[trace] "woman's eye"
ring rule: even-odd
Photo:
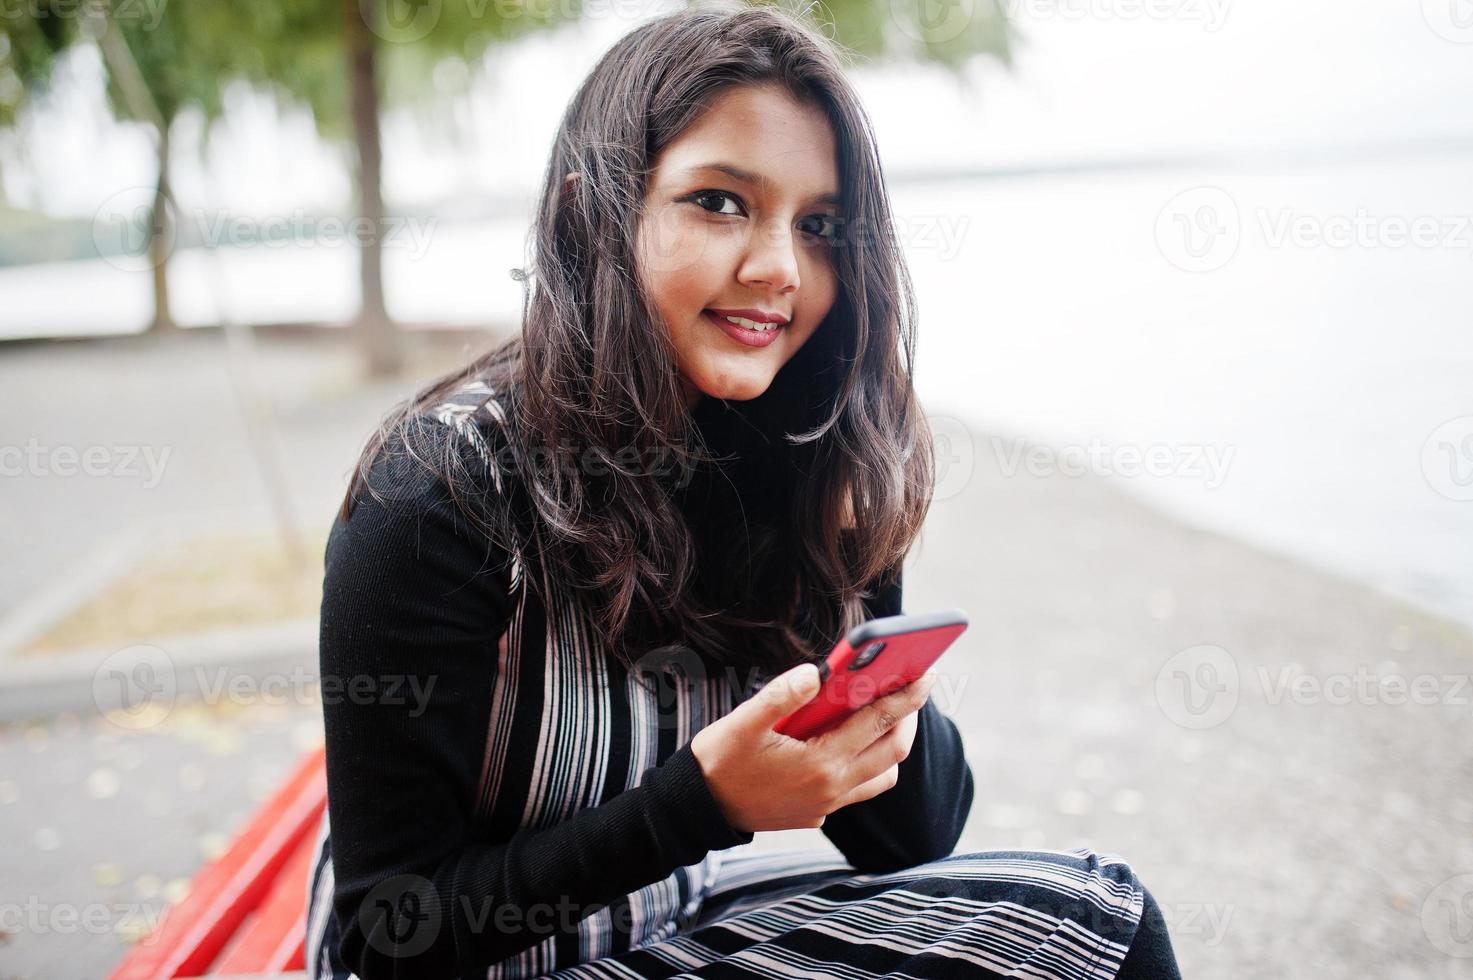
[[[735,216],[745,214],[739,198],[728,192],[712,190],[703,190],[690,195],[687,199],[710,213]],[[799,230],[815,238],[830,242],[838,237],[840,218],[833,215],[819,214],[804,218],[799,223]],[[724,206],[708,207],[707,202],[729,202],[736,207],[736,211],[727,211]]]
[[[696,202],[698,206],[713,213],[728,214],[741,214],[741,210],[730,212],[723,210],[713,210],[700,202],[714,199],[727,201],[736,204],[738,200],[734,195],[725,192],[710,190],[698,192],[692,195],[690,199]]]
[[[800,222],[800,229],[814,236],[832,242],[839,234],[839,220],[836,216],[820,214],[804,219],[805,226]]]

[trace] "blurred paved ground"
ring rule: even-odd
[[[1464,631],[1363,588],[1163,518],[1098,477],[1001,475],[976,432],[975,473],[959,494],[936,502],[907,572],[906,611],[959,605],[970,613],[973,627],[947,659],[932,698],[962,726],[979,791],[961,850],[1090,846],[1126,857],[1166,909],[1185,977],[1208,979],[1248,976],[1394,979],[1473,977],[1473,639]],[[0,838],[12,843],[0,893],[9,940],[0,945],[0,979],[99,976],[121,955],[130,921],[146,918],[223,843],[321,730],[317,706],[304,703],[237,711],[177,706],[163,725],[140,734],[76,716],[0,728]],[[195,337],[146,355],[126,343],[0,351],[0,444],[148,442],[174,447],[166,478],[147,492],[119,478],[8,478],[0,525],[0,549],[27,557],[0,571],[0,601],[13,601],[78,560],[101,531],[174,508],[204,510],[214,519],[251,511],[258,494],[213,338]],[[325,520],[359,443],[396,395],[394,385],[350,393],[332,381],[347,369],[332,347],[277,344],[262,353],[283,399],[277,412],[304,520]],[[53,910],[108,905],[98,932],[58,926]],[[828,846],[818,830],[758,835],[760,847]]]
[[[49,722],[0,726],[0,837],[7,841],[0,926],[0,979],[105,977],[132,940],[146,934],[206,860],[217,856],[253,811],[285,776],[299,755],[321,739],[320,711],[304,703],[248,708],[178,704],[160,724],[145,731],[130,731],[97,716],[63,715]]]
[[[0,447],[19,447],[27,454],[20,459],[5,458],[6,470],[24,465],[25,475],[0,477],[6,490],[0,501],[0,542],[14,559],[0,565],[0,617],[44,596],[57,580],[101,565],[133,528],[159,523],[270,529],[272,517],[236,397],[225,341],[217,331],[189,331],[160,344],[139,337],[0,347]],[[251,372],[280,429],[279,450],[298,524],[320,525],[342,495],[350,468],[374,423],[416,385],[409,380],[365,386],[354,381],[354,355],[337,337],[275,337],[258,343]],[[435,343],[421,337],[421,361],[468,359],[485,347],[442,335]],[[63,451],[81,455],[96,446],[108,450],[83,473],[76,457],[67,464]]]

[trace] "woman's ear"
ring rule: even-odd
[[[570,192],[575,181],[581,178],[581,172],[577,171],[572,171],[567,174],[563,181],[561,189],[561,194],[565,195]]]

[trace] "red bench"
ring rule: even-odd
[[[256,811],[225,853],[205,866],[195,877],[186,898],[166,911],[156,931],[133,946],[110,976],[110,980],[151,980],[211,976],[304,977],[306,883],[318,824],[326,803],[325,752],[321,745],[306,754],[274,795]]]

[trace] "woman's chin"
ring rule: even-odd
[[[696,382],[698,390],[705,396],[733,401],[747,401],[761,396],[770,386],[772,378],[766,374],[759,378],[748,377],[724,376],[714,379],[700,380]]]

